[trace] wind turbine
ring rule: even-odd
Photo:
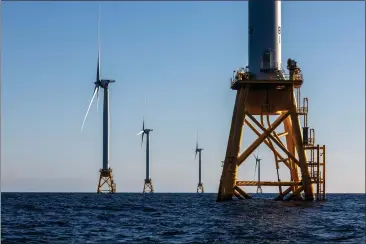
[[[198,134],[197,132],[197,137],[195,153],[195,160],[198,152],[199,156],[199,180],[197,188],[197,193],[204,193],[204,189],[203,184],[201,181],[201,152],[203,149],[204,148],[199,148],[198,145]]]
[[[260,183],[260,162],[262,159],[258,156],[259,152],[259,149],[257,152],[257,156],[253,155],[256,161],[255,168],[254,177],[255,179],[255,175],[257,166],[258,166],[258,178],[257,191],[255,192],[259,193],[262,193],[262,189]]]
[[[143,191],[143,193],[149,192],[153,193],[154,191],[154,189],[151,178],[150,179],[150,174],[149,155],[149,133],[153,131],[153,129],[145,129],[144,120],[144,119],[143,117],[143,121],[142,130],[136,135],[142,135],[141,146],[142,147],[144,136],[145,133],[147,138],[146,143],[146,176]]]
[[[100,9],[99,7],[98,18],[98,55],[97,66],[96,79],[94,83],[95,85],[93,94],[82,125],[81,130],[82,132],[87,117],[92,104],[95,97],[97,94],[97,99],[99,102],[99,91],[101,87],[104,91],[103,104],[103,162],[102,167],[99,172],[100,172],[99,182],[98,184],[97,193],[105,192],[114,193],[116,192],[116,185],[113,180],[112,170],[109,166],[109,137],[110,133],[109,128],[109,84],[115,82],[115,80],[105,79],[100,79],[100,40],[99,35]],[[102,186],[106,183],[108,186],[108,190],[102,190]],[[98,110],[98,103],[97,108]]]

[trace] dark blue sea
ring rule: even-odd
[[[274,195],[264,194],[248,200],[215,203],[216,194],[182,194],[174,193],[134,194],[123,193],[119,194],[67,193],[1,193],[1,243],[48,243],[52,244],[115,243],[262,243],[351,243],[362,244],[366,243],[365,234],[365,194],[328,194],[325,202],[288,202],[272,201]]]

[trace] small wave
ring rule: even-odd
[[[265,199],[258,199],[221,203],[215,203],[215,194],[153,194],[146,196],[142,194],[117,194],[106,197],[95,194],[17,194],[15,198],[10,195],[2,199],[2,243],[132,243],[259,243],[327,243],[327,241],[345,243],[365,243],[365,213],[354,209],[365,210],[364,195],[350,197],[346,195],[327,195],[328,201],[320,203],[277,202]]]

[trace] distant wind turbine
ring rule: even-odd
[[[197,137],[195,153],[195,160],[198,152],[199,156],[199,180],[197,188],[197,193],[204,193],[204,189],[203,184],[201,180],[201,153],[203,149],[204,148],[199,148],[198,143],[198,134],[197,132]]]
[[[98,53],[97,68],[95,85],[92,97],[90,102],[85,116],[81,128],[82,132],[87,117],[92,104],[95,97],[97,94],[97,103],[99,100],[99,89],[103,88],[104,92],[103,111],[103,166],[100,170],[100,177],[98,186],[97,193],[103,192],[102,187],[106,182],[108,186],[107,192],[112,193],[116,192],[116,186],[113,180],[112,170],[109,166],[109,84],[115,82],[115,80],[103,79],[100,78],[100,43],[99,32],[100,12],[99,8],[98,19]],[[98,110],[98,103],[97,108]]]
[[[150,177],[150,170],[149,151],[149,136],[151,131],[152,133],[153,129],[146,129],[145,126],[144,119],[143,117],[143,121],[142,130],[136,135],[142,135],[141,146],[142,147],[144,136],[146,133],[146,172],[146,176],[144,184],[143,193],[149,192],[153,193],[154,191],[154,189],[151,178]]]
[[[255,179],[255,175],[257,166],[258,166],[258,180],[257,191],[255,192],[259,193],[262,193],[262,189],[260,183],[260,162],[262,159],[258,156],[259,152],[259,149],[257,152],[257,156],[253,155],[256,161],[255,168],[254,177]]]

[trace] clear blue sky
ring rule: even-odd
[[[145,175],[144,152],[140,147],[140,137],[135,136],[141,128],[142,116],[145,115],[147,126],[155,130],[151,133],[151,174],[157,192],[195,192],[198,179],[198,164],[193,158],[197,128],[199,132],[199,142],[203,149],[203,181],[207,192],[216,192],[222,168],[220,162],[224,157],[235,95],[229,88],[228,80],[234,69],[247,65],[247,2],[110,2],[101,4],[101,77],[116,79],[110,91],[111,133],[110,163],[113,168],[118,191],[141,192]],[[96,72],[97,50],[97,24],[98,2],[2,2],[2,134],[1,179],[2,191],[95,191],[102,161],[102,113],[93,106],[82,133],[80,127],[92,94]],[[303,70],[305,81],[301,94],[309,98],[309,125],[316,128],[317,143],[327,144],[327,192],[365,192],[365,6],[363,2],[291,2],[282,2],[282,57],[284,62],[290,57],[295,59]],[[263,180],[276,180],[272,155],[261,146]],[[254,162],[251,157],[240,170],[239,179],[253,180]],[[247,145],[254,137],[247,133],[243,143]],[[264,188],[265,193],[278,190]],[[149,103],[145,106],[145,91]]]

